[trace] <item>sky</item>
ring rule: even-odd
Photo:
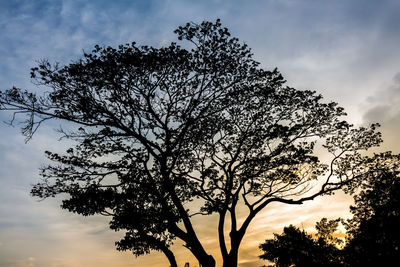
[[[104,46],[116,46],[134,41],[141,45],[164,46],[176,40],[173,30],[187,22],[198,22],[220,18],[224,26],[229,28],[232,34],[251,47],[255,58],[266,69],[278,68],[287,80],[287,84],[299,89],[310,89],[322,94],[327,101],[336,101],[347,110],[349,121],[357,125],[379,121],[385,142],[378,151],[390,150],[400,154],[400,142],[397,134],[400,128],[400,1],[396,0],[212,0],[197,1],[187,0],[113,0],[82,1],[76,0],[0,0],[0,91],[14,86],[39,91],[29,80],[29,71],[42,59],[67,64],[78,59],[84,51],[89,51],[97,44]],[[59,141],[53,125],[43,126],[29,143],[25,143],[17,124],[12,128],[3,122],[10,119],[10,113],[0,111],[0,267],[117,267],[144,266],[157,267],[169,266],[163,255],[157,252],[136,259],[130,252],[117,252],[113,244],[122,235],[108,229],[107,219],[102,217],[81,217],[59,209],[60,198],[39,201],[29,195],[30,187],[39,180],[38,169],[46,162],[44,150],[61,151],[68,144]],[[352,198],[339,193],[334,196],[325,197],[300,206],[271,205],[251,225],[239,255],[240,267],[253,267],[265,264],[256,257],[262,253],[258,248],[259,244],[291,223],[308,230],[323,217],[333,218],[349,216],[348,208]],[[202,217],[196,219],[196,227],[209,250],[213,252],[217,248],[214,218]],[[174,247],[180,267],[189,260],[192,267],[196,264],[179,242]]]

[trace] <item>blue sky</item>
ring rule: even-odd
[[[220,18],[233,34],[252,48],[256,59],[267,69],[278,67],[291,86],[301,89],[313,89],[324,95],[326,99],[339,102],[349,112],[349,120],[357,124],[381,121],[385,140],[382,150],[387,149],[400,152],[397,134],[400,129],[400,26],[400,0],[242,0],[212,0],[200,1],[182,0],[118,1],[38,0],[32,1],[0,0],[0,91],[15,86],[38,91],[43,90],[32,85],[29,78],[29,71],[36,61],[45,58],[51,61],[67,64],[81,56],[83,51],[90,51],[93,45],[114,46],[135,41],[140,44],[160,47],[176,40],[173,31],[176,27],[190,21],[198,22]],[[0,123],[0,267],[39,266],[43,267],[104,266],[163,266],[167,264],[161,255],[157,254],[136,259],[128,253],[116,252],[113,246],[119,235],[107,230],[107,223],[102,217],[82,218],[59,209],[59,198],[39,202],[29,196],[30,186],[38,180],[38,168],[45,163],[44,150],[62,151],[66,144],[58,141],[53,129],[56,125],[44,126],[29,143],[25,144],[18,128]],[[295,212],[287,207],[272,208],[265,212],[255,224],[240,255],[242,266],[260,266],[261,262],[257,262],[258,244],[274,231],[279,233],[282,227],[291,223],[310,227],[322,216],[333,218],[345,213],[349,199],[340,195],[335,198],[323,200],[297,208]],[[212,231],[204,227],[200,227],[211,248],[215,247]],[[178,260],[183,263],[187,255],[179,249]],[[9,119],[9,114],[0,112],[0,121]],[[207,225],[207,219],[201,217],[199,225]]]

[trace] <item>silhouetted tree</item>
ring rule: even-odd
[[[351,267],[364,266],[391,266],[400,260],[400,235],[398,230],[400,223],[400,182],[399,178],[400,168],[400,156],[385,152],[366,159],[364,164],[369,166],[369,172],[358,177],[359,181],[348,186],[346,190],[350,193],[355,194],[355,206],[351,206],[352,218],[344,222],[348,231],[347,242],[343,249],[338,248],[343,242],[334,236],[340,219],[327,221],[326,217],[316,224],[316,240],[306,233],[293,226],[285,227],[284,232],[280,235],[275,234],[275,238],[267,240],[259,247],[265,252],[259,257],[274,262],[276,266],[347,266]]]
[[[275,267],[287,267],[291,266],[302,267],[337,266],[341,266],[341,252],[336,245],[341,242],[335,238],[333,234],[336,230],[338,225],[338,220],[327,221],[324,217],[321,221],[316,224],[317,234],[317,239],[312,238],[312,236],[292,225],[285,227],[282,234],[274,234],[274,239],[267,240],[259,246],[263,253],[260,258],[273,262]]]
[[[332,244],[339,245],[341,242],[341,240],[335,237],[334,237],[333,233],[337,230],[339,223],[340,219],[331,220],[327,221],[329,220],[327,218],[323,218],[318,222],[316,223],[315,227],[317,231],[316,235],[318,239],[323,241],[328,244]]]
[[[280,267],[288,267],[293,265],[298,266],[315,266],[315,263],[313,262],[316,245],[312,237],[294,226],[290,225],[289,227],[285,227],[281,235],[274,234],[274,239],[266,240],[260,247],[265,253],[259,257],[268,260],[275,263],[274,267],[275,266]]]
[[[394,156],[389,153],[381,154],[378,162],[382,167],[378,168],[373,172],[369,172],[363,180],[361,191],[354,196],[355,205],[351,207],[353,218],[347,221],[348,239],[348,243],[344,250],[346,254],[346,263],[350,266],[390,266],[400,261],[400,233],[399,229],[400,223],[400,180],[399,176],[400,170],[399,156]]]
[[[321,96],[311,91],[301,91],[285,86],[283,77],[277,70],[267,71],[260,68],[247,45],[241,43],[217,22],[190,23],[177,29],[178,40],[188,41],[184,49],[175,43],[163,48],[138,46],[134,43],[113,48],[96,46],[92,53],[85,53],[82,59],[65,66],[52,65],[44,60],[30,74],[36,83],[49,89],[42,96],[16,88],[0,92],[0,109],[28,115],[22,130],[29,140],[43,122],[53,119],[64,121],[62,136],[77,143],[63,154],[46,152],[48,158],[56,163],[42,169],[43,181],[34,186],[32,195],[44,198],[66,193],[69,197],[63,201],[62,208],[84,215],[101,214],[111,216],[111,228],[118,230],[127,230],[125,238],[117,243],[119,249],[130,249],[137,255],[160,249],[167,255],[172,265],[176,265],[170,246],[175,238],[179,238],[203,266],[215,266],[214,257],[205,250],[192,225],[192,217],[196,215],[218,213],[218,236],[224,266],[237,266],[239,247],[249,225],[256,215],[270,203],[300,204],[341,188],[365,171],[360,152],[380,143],[380,134],[375,131],[376,126],[356,129],[341,119],[346,113],[335,103],[324,103]],[[320,145],[332,154],[330,162],[321,163],[313,150]],[[239,225],[237,220],[238,206],[248,207],[248,214]],[[226,224],[229,228],[228,241],[223,233]],[[200,206],[191,205],[194,198],[198,198]]]

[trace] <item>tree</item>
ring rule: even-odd
[[[324,103],[321,96],[309,90],[302,91],[285,86],[283,77],[277,70],[267,71],[260,68],[247,45],[241,43],[217,22],[189,23],[177,29],[178,41],[187,41],[185,49],[173,42],[167,47],[157,48],[132,44],[122,45],[116,48],[96,46],[91,53],[85,53],[79,61],[63,66],[42,61],[30,73],[35,84],[46,87],[49,91],[41,95],[17,88],[2,91],[0,97],[0,109],[14,111],[13,122],[16,115],[27,115],[22,131],[29,141],[41,124],[53,119],[62,120],[64,128],[59,131],[62,137],[72,140],[77,144],[62,154],[46,152],[47,157],[55,163],[42,169],[42,181],[33,187],[32,194],[43,199],[64,193],[70,197],[63,200],[62,208],[83,215],[101,214],[111,217],[111,229],[127,231],[125,238],[117,243],[118,249],[131,249],[136,256],[158,249],[165,253],[173,267],[177,264],[170,248],[175,238],[181,239],[202,266],[215,266],[215,258],[205,250],[193,227],[192,216],[218,214],[218,237],[224,266],[237,266],[239,246],[251,222],[257,214],[272,202],[299,204],[333,192],[350,183],[365,171],[360,152],[381,143],[376,123],[368,127],[354,128],[343,119],[344,110],[334,102]],[[332,156],[330,162],[321,163],[315,152],[316,147],[326,149]],[[241,225],[237,220],[237,209],[241,207],[247,207],[248,213]],[[201,204],[199,208],[191,204],[196,197]],[[225,225],[229,227],[228,241],[224,233]]]
[[[292,225],[284,228],[282,235],[274,234],[274,239],[270,239],[265,241],[265,243],[261,244],[260,247],[264,252],[260,257],[261,258],[275,263],[276,264],[271,266],[284,267],[288,267],[293,265],[298,266],[315,266],[313,253],[316,246],[314,241],[311,236],[297,228]]]
[[[390,266],[400,260],[400,237],[398,229],[400,222],[400,182],[399,178],[400,168],[400,155],[392,155],[389,151],[366,158],[364,165],[369,165],[369,172],[359,177],[358,182],[348,186],[345,191],[354,194],[355,206],[349,207],[354,216],[346,221],[338,219],[329,221],[325,218],[316,223],[316,240],[306,233],[291,225],[285,228],[281,235],[275,234],[274,239],[266,240],[260,247],[264,253],[259,257],[274,262],[276,266],[386,266]],[[345,246],[341,249],[342,241],[333,236],[338,226],[339,221],[343,222],[347,229],[347,238]]]
[[[399,155],[391,155],[390,152],[375,156],[380,167],[373,172],[369,172],[365,177],[362,184],[361,189],[354,197],[355,205],[350,208],[354,218],[348,219],[346,225],[348,232],[348,242],[344,250],[348,266],[366,266],[391,265],[395,262],[399,262],[400,258],[400,236],[399,232],[400,218],[400,182],[399,178],[400,168]]]
[[[258,257],[275,263],[270,266],[282,267],[297,266],[295,267],[341,266],[341,253],[337,246],[342,243],[333,235],[337,228],[339,220],[332,220],[328,221],[325,217],[321,221],[316,223],[317,234],[316,235],[317,239],[315,239],[310,235],[296,227],[292,225],[285,227],[282,234],[274,234],[274,239],[269,239],[259,246],[259,247],[264,253]]]
[[[334,236],[334,232],[336,231],[339,225],[339,223],[341,219],[329,220],[329,222],[327,218],[323,218],[318,222],[316,223],[315,227],[317,231],[317,232],[316,236],[319,243],[321,243],[331,245],[340,246],[343,242],[342,240]]]

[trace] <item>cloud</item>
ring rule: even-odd
[[[400,152],[399,145],[398,134],[400,130],[400,72],[393,76],[391,84],[369,96],[366,100],[364,107],[367,107],[363,117],[365,123],[372,123],[376,122],[380,123],[382,127],[381,130],[382,131],[384,140],[383,149],[392,150],[396,152]]]
[[[12,263],[7,264],[5,267],[31,267],[38,266],[35,264],[36,260],[34,257],[29,257],[29,258],[21,260],[18,260]]]

